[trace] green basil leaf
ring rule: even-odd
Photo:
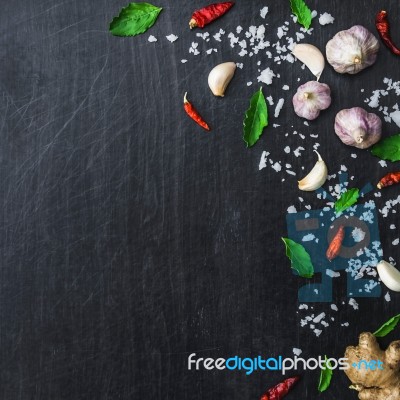
[[[359,196],[359,189],[355,188],[351,188],[353,189],[348,190],[341,195],[339,199],[335,202],[335,211],[338,213],[343,211],[355,204],[358,200]]]
[[[309,29],[311,25],[312,19],[312,15],[311,11],[304,1],[305,0],[290,0],[290,3],[293,14],[297,16],[297,21],[307,29]]]
[[[268,111],[266,102],[261,87],[252,97],[250,101],[250,107],[246,112],[243,124],[244,130],[243,138],[247,145],[247,147],[253,146],[259,139],[262,134],[263,130],[268,124]]]
[[[397,315],[393,317],[384,324],[375,332],[374,331],[374,336],[379,337],[383,337],[390,333],[390,332],[394,330],[400,321],[400,314]]]
[[[309,254],[302,245],[297,243],[290,239],[286,238],[281,238],[285,244],[286,248],[286,255],[291,261],[291,265],[292,269],[296,270],[300,276],[305,278],[309,278],[313,277],[314,273],[314,268]]]
[[[328,360],[327,356],[325,354],[325,369],[321,369],[320,377],[319,381],[318,390],[319,392],[323,392],[327,390],[330,385],[333,373],[332,367]]]
[[[373,155],[382,159],[387,160],[394,162],[396,161],[400,161],[400,134],[397,134],[382,140],[376,144],[372,147],[371,152]]]
[[[112,20],[109,29],[114,36],[134,36],[146,32],[156,21],[162,9],[147,3],[131,3],[121,10],[119,15]]]

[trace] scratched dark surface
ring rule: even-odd
[[[310,331],[298,328],[297,289],[303,282],[292,274],[279,237],[286,235],[285,212],[291,204],[302,210],[295,178],[276,173],[269,168],[257,171],[262,150],[282,149],[285,143],[307,147],[304,156],[293,160],[293,169],[309,168],[315,161],[308,136],[305,141],[283,134],[299,127],[308,134],[303,122],[293,114],[290,99],[298,79],[311,80],[311,74],[296,64],[273,66],[282,76],[266,89],[276,99],[282,96],[282,84],[291,86],[278,122],[282,128],[269,128],[255,148],[246,149],[241,137],[242,115],[256,86],[247,87],[245,82],[257,79],[256,59],[241,59],[226,43],[213,56],[187,54],[191,41],[203,42],[186,28],[191,11],[205,4],[201,1],[157,1],[164,9],[153,29],[143,36],[125,39],[112,37],[106,28],[125,1],[98,1],[2,0],[0,18],[0,230],[0,398],[5,400],[30,399],[191,399],[258,399],[263,390],[281,379],[280,373],[209,371],[187,371],[187,356],[194,351],[200,357],[276,355],[292,356],[292,347],[300,347],[308,357],[326,353],[341,357],[346,345],[355,343],[360,330],[370,330],[398,311],[398,296],[393,292],[390,304],[381,299],[359,300],[360,311],[344,311],[338,318],[351,321],[350,328],[328,328],[318,340]],[[356,76],[339,76],[328,66],[323,80],[335,91],[332,107],[313,124],[330,170],[339,170],[342,162],[351,167],[355,186],[376,180],[383,174],[368,152],[356,151],[358,159],[349,159],[353,151],[339,142],[331,129],[335,113],[342,108],[363,105],[364,94],[381,87],[384,75],[400,81],[399,60],[382,47],[376,66]],[[398,20],[400,11],[395,1],[309,1],[311,7],[334,14],[335,24],[322,28],[316,23],[317,32],[309,40],[322,49],[333,34],[359,22],[374,32],[373,14],[384,6]],[[275,29],[290,16],[287,2],[238,0],[232,12],[207,30],[213,34],[223,27],[228,33],[240,25],[260,24],[259,11],[264,5],[270,6],[272,41],[276,40]],[[224,100],[213,98],[206,84],[208,72],[217,63],[229,60],[246,63],[237,73]],[[182,111],[182,96],[186,90],[214,129],[209,135],[193,124]],[[329,390],[320,399],[356,399],[343,373],[337,373]],[[303,380],[288,398],[316,399],[317,371],[304,373]],[[388,229],[386,220],[379,220],[384,251],[396,258],[400,254],[391,244],[397,233]],[[335,299],[338,304],[345,299],[345,279],[338,279],[335,288]],[[321,204],[314,194],[302,194],[306,202],[318,208]],[[384,193],[378,204],[398,195],[396,187]],[[385,134],[397,133],[395,125],[384,123]],[[173,45],[164,38],[172,32],[180,37]],[[159,39],[154,45],[146,41],[150,33]],[[399,24],[392,29],[394,37],[400,38]]]

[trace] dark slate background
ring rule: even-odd
[[[280,373],[255,373],[248,378],[241,372],[187,371],[187,357],[192,351],[203,357],[290,355],[293,347],[300,347],[308,356],[324,354],[341,357],[346,345],[355,343],[360,330],[371,330],[397,312],[398,296],[393,293],[390,304],[381,299],[360,300],[360,312],[345,309],[338,319],[352,322],[349,328],[329,328],[318,340],[307,330],[298,328],[297,289],[304,282],[292,275],[279,238],[286,234],[285,213],[290,204],[302,210],[294,176],[281,183],[282,176],[269,169],[257,171],[262,150],[279,151],[285,146],[307,145],[303,157],[293,160],[293,169],[309,168],[315,161],[308,136],[304,142],[283,133],[300,127],[308,132],[287,100],[278,121],[280,129],[269,128],[254,148],[246,149],[241,138],[242,116],[257,85],[246,87],[246,82],[257,78],[256,59],[245,59],[245,70],[238,70],[225,99],[215,99],[206,85],[208,71],[220,61],[242,61],[228,45],[211,56],[189,56],[190,41],[201,41],[186,26],[193,10],[204,5],[204,1],[157,1],[164,9],[156,25],[147,34],[134,38],[115,38],[108,33],[108,24],[126,2],[117,0],[105,1],[2,0],[0,18],[0,231],[0,398],[5,400],[28,399],[258,399],[264,389],[282,379]],[[378,181],[383,171],[367,151],[356,151],[358,159],[350,159],[351,149],[341,144],[332,131],[334,115],[342,108],[363,105],[364,95],[381,86],[384,75],[400,80],[399,60],[382,47],[376,66],[355,76],[339,76],[328,66],[322,79],[334,89],[332,108],[313,123],[309,132],[319,132],[319,141],[330,170],[338,171],[342,162],[349,166],[356,186]],[[322,48],[334,33],[358,23],[374,31],[374,13],[385,6],[394,22],[400,18],[397,2],[381,1],[309,1],[310,7],[333,13],[336,24],[321,28],[308,40]],[[289,17],[288,1],[239,0],[229,15],[209,27],[209,33],[260,23],[259,10],[268,4],[271,33]],[[299,64],[274,66],[283,78],[263,90],[278,99],[286,82],[290,87],[289,98],[299,83],[313,78]],[[185,90],[213,127],[212,133],[205,133],[187,118],[182,110],[182,97]],[[343,373],[336,373],[331,388],[318,399],[356,399]],[[318,371],[306,373],[290,398],[315,399]],[[395,257],[400,254],[390,245],[398,232],[389,231],[386,220],[379,220],[384,251]],[[335,302],[346,300],[344,276],[335,287]],[[398,195],[398,187],[386,190],[378,204]],[[314,208],[321,205],[314,194],[301,194]],[[395,125],[384,123],[385,135],[396,133]],[[164,37],[172,32],[180,38],[172,45]],[[397,23],[392,34],[400,43],[400,27]],[[146,42],[150,32],[159,39],[154,45]],[[182,57],[191,61],[181,64]]]

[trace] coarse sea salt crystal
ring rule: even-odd
[[[260,10],[260,14],[261,18],[265,19],[266,15],[268,14],[269,8],[265,6],[266,7],[264,7]]]
[[[372,108],[376,108],[380,106],[379,105],[380,91],[379,90],[375,90],[374,92],[373,90],[373,94],[369,99],[368,106]]]
[[[272,167],[276,172],[280,172],[282,169],[282,167],[280,163],[279,162],[275,162],[272,166]]]
[[[284,104],[284,100],[282,97],[278,102],[275,109],[274,116],[276,118],[278,118],[281,110]]]
[[[302,354],[302,350],[298,348],[293,348],[293,354],[297,356],[300,356]]]
[[[311,241],[315,239],[315,235],[311,233],[307,234],[302,238],[303,243],[304,242],[306,242]]]
[[[356,227],[357,228],[354,228],[351,234],[355,242],[358,243],[362,241],[365,237],[366,233],[360,228]]]
[[[326,12],[322,14],[321,14],[319,18],[319,21],[320,25],[324,25],[331,24],[334,22],[335,18],[330,14]]]
[[[313,320],[314,323],[318,323],[323,319],[325,318],[326,314],[324,312],[320,313],[317,317],[316,316]]]
[[[272,96],[268,96],[267,99],[267,100],[270,106],[271,104],[271,106],[275,104],[274,103]]]
[[[259,165],[259,170],[261,170],[267,166],[267,158],[269,154],[265,151],[262,152],[264,153],[262,153]]]
[[[380,167],[387,167],[387,162],[385,160],[381,160],[377,162],[382,166]]]
[[[281,27],[278,27],[277,35],[279,39],[283,39],[281,38],[286,35],[286,34],[285,30]]]
[[[393,245],[397,246],[399,243],[399,238],[398,238],[393,241],[392,242]]]
[[[338,307],[334,304],[331,304],[331,309],[335,311],[338,311]]]
[[[384,297],[386,301],[386,302],[390,302],[391,301],[391,297],[389,292],[388,291]]]
[[[261,72],[261,73],[257,78],[258,82],[262,82],[268,85],[272,83],[273,78],[277,76],[275,74],[269,67],[265,69]]]
[[[391,228],[392,230],[396,229],[396,226],[393,224],[391,224],[390,226],[390,230]]]
[[[300,146],[298,148],[293,151],[293,154],[297,157],[301,156],[301,151],[303,151],[306,149]]]
[[[252,82],[250,80],[248,83],[247,81],[247,86],[251,86],[252,84]]]
[[[187,63],[188,60],[186,59],[182,59],[181,62],[181,63],[185,64],[183,63]]]
[[[390,116],[394,123],[399,127],[400,127],[400,111],[395,111],[391,113],[390,112]]]
[[[179,37],[173,34],[169,34],[171,35],[166,36],[167,40],[171,42],[171,43],[175,42],[178,38]]]
[[[332,278],[335,278],[340,276],[340,273],[338,272],[336,272],[330,269],[326,269],[326,275]]]
[[[148,40],[150,43],[157,42],[157,38],[155,36],[151,35],[150,35],[148,39]]]
[[[285,85],[281,88],[286,91],[289,90],[289,86],[287,85]]]
[[[351,298],[350,299],[348,304],[353,307],[354,310],[358,310],[359,308],[359,306],[355,299]]]
[[[289,214],[292,213],[297,213],[297,210],[295,206],[293,205],[291,206],[289,206],[287,210],[287,211]]]
[[[284,148],[284,152],[287,154],[291,153],[290,152],[290,148],[291,147],[287,146]]]
[[[311,17],[314,18],[318,15],[318,12],[315,10],[313,10],[311,14]]]

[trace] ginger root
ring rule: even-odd
[[[376,338],[372,333],[362,333],[359,338],[359,343],[357,347],[350,346],[346,348],[345,357],[349,360],[350,368],[344,371],[352,383],[351,387],[359,392],[358,396],[360,400],[400,400],[400,340],[392,342],[385,351],[381,350]]]

